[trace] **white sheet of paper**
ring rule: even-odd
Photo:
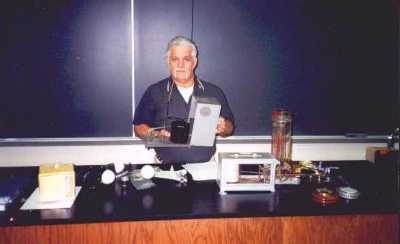
[[[217,176],[217,163],[214,161],[208,161],[210,162],[201,163],[185,164],[181,166],[186,169],[192,176],[194,181],[201,181],[216,180]]]
[[[20,209],[23,210],[27,210],[48,209],[54,209],[71,208],[78,194],[81,189],[81,186],[76,186],[75,189],[75,195],[74,199],[66,201],[43,202],[39,202],[39,190],[37,187],[34,191]]]

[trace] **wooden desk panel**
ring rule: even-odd
[[[392,243],[397,244],[399,240],[399,230],[398,215],[393,214],[389,215],[349,215],[294,217],[264,217],[242,218],[197,219],[179,220],[141,221],[80,224],[47,225],[8,227],[0,227],[0,244],[47,243],[94,243],[98,244],[121,243],[160,243],[164,244],[171,243],[225,243],[229,244],[238,243],[325,243],[341,244],[346,243],[360,243],[364,244],[371,243]]]

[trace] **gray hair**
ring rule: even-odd
[[[175,46],[187,46],[192,48],[192,57],[195,58],[197,57],[197,48],[194,42],[188,38],[183,36],[176,36],[168,42],[167,51],[166,50],[166,55],[167,59],[169,57],[171,48]]]

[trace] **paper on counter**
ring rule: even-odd
[[[76,186],[75,189],[75,195],[74,199],[65,201],[44,202],[40,202],[39,199],[39,188],[36,188],[34,191],[20,209],[23,210],[27,210],[48,209],[54,209],[71,208],[78,194],[81,189],[81,186]]]
[[[217,162],[215,161],[208,161],[210,162],[200,163],[186,164],[181,166],[184,168],[191,174],[194,181],[199,181],[216,180],[217,176]]]

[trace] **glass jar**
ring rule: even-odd
[[[291,161],[292,141],[291,135],[292,133],[292,118],[291,113],[287,111],[282,109],[276,109],[272,111],[272,135],[271,152],[275,157],[278,160],[282,163],[288,163]]]

